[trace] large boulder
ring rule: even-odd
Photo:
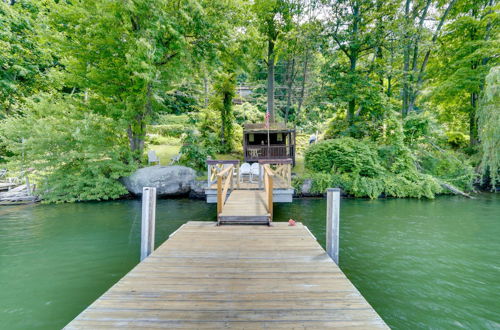
[[[133,194],[138,195],[142,194],[143,187],[156,187],[158,196],[172,196],[185,195],[189,193],[191,189],[191,183],[196,179],[196,172],[191,168],[183,166],[151,166],[149,167],[141,168],[128,177],[122,179],[122,181],[128,190]]]

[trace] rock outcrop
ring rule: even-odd
[[[196,176],[196,172],[192,169],[188,167],[174,165],[176,166],[153,166],[141,168],[128,177],[122,179],[123,184],[124,184],[130,193],[141,196],[143,187],[156,187],[158,196],[180,196],[190,194],[192,182],[195,182]]]

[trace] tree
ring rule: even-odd
[[[214,88],[216,94],[211,105],[220,112],[221,124],[220,140],[221,144],[220,152],[226,153],[232,151],[233,147],[232,143],[234,115],[233,114],[233,101],[236,91],[236,81],[234,73],[220,73],[217,78]]]
[[[65,70],[66,85],[72,87],[83,96],[90,109],[115,120],[127,131],[130,149],[135,155],[136,160],[140,160],[143,150],[147,124],[161,99],[160,91],[171,89],[183,74],[194,71],[200,64],[213,58],[220,35],[225,31],[217,24],[224,11],[224,1],[193,0],[185,1],[162,0],[152,2],[144,0],[108,1],[89,0],[78,2],[62,2],[57,5],[58,9],[51,12],[51,24],[58,34],[53,37],[49,37],[47,42],[58,46],[58,51],[65,56],[60,60]]]
[[[437,52],[438,57],[433,64],[431,82],[434,89],[432,93],[434,101],[439,103],[444,112],[443,117],[466,115],[470,139],[470,147],[478,145],[478,134],[476,113],[479,106],[479,99],[484,86],[485,78],[491,68],[499,63],[498,55],[500,52],[498,14],[491,6],[493,4],[492,0],[482,1],[468,1],[456,7],[455,19],[447,25],[442,36],[439,40],[441,44]]]
[[[414,1],[412,6],[412,0],[405,0],[405,7],[403,20],[404,31],[402,44],[404,48],[403,65],[402,111],[403,118],[411,111],[414,110],[416,100],[421,91],[425,76],[427,66],[431,53],[435,48],[435,44],[443,27],[448,19],[450,13],[457,0],[452,0],[446,3],[438,21],[437,25],[432,33],[432,37],[427,43],[423,57],[420,51],[424,47],[421,47],[424,40],[426,29],[424,25],[433,3],[433,0],[418,1]],[[439,6],[439,2],[433,5]]]
[[[37,35],[40,29],[36,22],[40,19],[40,11],[44,8],[35,2],[25,1],[17,3],[13,1],[8,4],[2,1],[0,7],[0,117],[10,115],[15,111],[19,110],[23,102],[34,93],[47,88],[43,75],[53,64],[53,60],[50,51],[41,47]]]
[[[500,93],[500,67],[497,66],[491,69],[489,73],[486,77],[486,82],[484,92],[476,115],[478,120],[478,135],[481,142],[481,149],[482,157],[480,166],[483,176],[489,172],[490,182],[493,190],[499,184],[500,180]]]
[[[0,123],[0,138],[14,155],[10,159],[9,166],[14,169],[32,167],[37,178],[38,192],[45,202],[65,202],[114,199],[128,193],[118,178],[128,175],[134,170],[127,145],[127,138],[125,132],[119,129],[112,119],[98,114],[86,111],[84,103],[71,98],[48,94],[27,103],[21,114],[12,115]]]
[[[358,68],[360,64],[364,64],[365,68],[368,67],[367,63],[360,63],[370,54],[381,45],[383,30],[378,27],[391,16],[389,3],[384,4],[378,1],[366,0],[342,0],[340,1],[327,1],[328,9],[331,14],[326,23],[325,32],[332,40],[324,46],[337,57],[335,65],[328,63],[334,83],[332,90],[335,90],[335,96],[347,102],[346,120],[350,125],[354,124],[356,113],[361,113],[363,107],[368,105],[367,100],[376,94],[379,87],[375,86],[371,78],[364,72]],[[332,50],[331,44],[336,45]],[[336,55],[338,51],[342,55]]]
[[[275,122],[275,116],[274,101],[275,95],[275,67],[277,52],[276,46],[279,40],[286,33],[292,29],[293,25],[293,17],[298,9],[298,4],[290,0],[255,0],[252,8],[257,18],[258,26],[267,46],[267,57],[265,61],[267,68],[267,108],[270,114],[270,121]]]

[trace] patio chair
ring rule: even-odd
[[[180,153],[176,155],[171,158],[171,160],[170,165],[174,165],[174,164],[179,162],[182,155],[182,153]]]
[[[256,162],[251,165],[251,174],[250,181],[253,182],[254,182],[255,178],[257,178],[258,183],[260,180],[261,175],[261,171],[260,164]]]
[[[156,164],[160,165],[160,160],[156,154],[157,153],[153,150],[149,150],[148,153],[148,164],[151,165],[155,163],[158,163]]]
[[[244,177],[247,177],[249,182],[251,181],[251,165],[248,163],[244,163],[240,166],[239,173],[240,176],[239,181],[243,183]]]

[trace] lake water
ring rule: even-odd
[[[374,200],[342,199],[341,204],[341,230],[340,265],[348,277],[388,324],[395,329],[437,328],[500,329],[500,195],[484,194],[474,201],[458,197],[441,197],[434,200],[395,199]],[[31,328],[50,329],[61,328],[71,320],[137,264],[139,257],[140,223],[140,201],[131,200],[111,202],[0,207],[0,329],[20,329]],[[208,205],[201,200],[158,200],[157,212],[156,245],[160,244],[183,223],[190,220],[215,220],[215,205]],[[278,204],[275,208],[275,221],[285,221],[291,218],[306,224],[323,246],[325,239],[325,199],[301,199],[289,204]]]

